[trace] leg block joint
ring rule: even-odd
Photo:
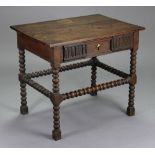
[[[60,104],[64,99],[62,95],[57,93],[52,93],[51,96],[51,100],[54,106],[55,105],[60,105]]]
[[[130,79],[129,84],[134,85],[137,83],[137,77],[135,73],[134,75],[132,75]]]

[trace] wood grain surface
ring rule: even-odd
[[[70,18],[51,21],[42,22],[27,24],[11,26],[11,28],[32,38],[42,42],[43,43],[47,44],[51,47],[72,43],[89,40],[89,39],[102,38],[113,36],[119,34],[136,31],[139,30],[143,30],[144,28],[143,27],[127,23],[111,18],[98,14],[94,14],[96,15],[92,15],[77,17]]]

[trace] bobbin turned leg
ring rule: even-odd
[[[91,86],[96,86],[96,81],[97,75],[96,77],[97,69],[96,63],[97,59],[98,58],[94,57],[92,59],[91,74]],[[89,95],[93,96],[97,96],[97,90],[96,92],[93,92]]]
[[[20,78],[21,75],[22,77],[24,73],[25,75],[25,69],[26,71],[25,64],[25,51],[23,49],[19,49],[19,69],[20,75],[19,73],[20,87],[21,102],[21,104],[20,111],[23,115],[28,113],[27,99],[26,94],[27,96],[26,91],[26,83],[23,82]]]
[[[53,122],[54,120],[53,124],[54,122],[53,128],[54,128],[52,132],[52,137],[54,140],[58,140],[61,139],[60,121],[60,105],[59,107],[61,100],[60,102],[59,85],[59,69],[58,67],[56,68],[52,68],[52,72],[53,80],[52,79],[53,85],[53,101],[52,99],[53,105]]]
[[[130,73],[131,79],[129,85],[129,98],[127,110],[127,114],[128,116],[132,116],[135,115],[134,99],[135,95],[135,91],[136,77],[136,60],[137,50],[131,50],[130,65]]]

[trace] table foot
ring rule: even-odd
[[[127,110],[127,115],[130,116],[134,116],[135,114],[135,108],[133,107],[128,107]]]
[[[23,115],[28,114],[28,106],[27,105],[22,105],[20,108],[21,115],[22,113]]]
[[[57,141],[58,140],[62,139],[61,138],[61,131],[58,129],[54,129],[52,132],[52,138]]]

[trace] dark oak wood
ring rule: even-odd
[[[134,99],[135,95],[135,85],[137,80],[136,71],[136,57],[139,44],[139,33],[138,30],[135,34],[134,32],[134,39],[133,37],[134,42],[132,50],[131,48],[130,56],[131,54],[130,59],[130,75],[132,79],[129,85],[129,100],[127,110],[127,115],[131,116],[135,115]]]
[[[75,60],[79,59],[84,58],[87,56],[87,48],[86,46],[88,45],[84,44],[79,44],[75,45],[75,44],[73,45],[63,46],[63,62],[68,61]]]
[[[96,82],[97,74],[96,76],[97,72],[97,67],[96,63],[97,59],[96,57],[93,57],[92,60],[91,74],[91,87],[95,87],[96,86]],[[97,95],[97,91],[91,93],[92,96],[96,96]]]
[[[135,94],[135,86],[137,81],[136,68],[136,58],[139,42],[139,31],[146,29],[143,27],[131,24],[101,15],[96,14],[94,15],[84,16],[43,22],[11,26],[17,33],[17,45],[19,49],[19,74],[21,101],[21,106],[20,108],[21,114],[27,114],[28,110],[26,94],[26,84],[32,87],[50,99],[53,105],[53,127],[52,136],[55,141],[61,139],[60,118],[60,105],[62,102],[64,100],[73,98],[88,94],[96,96],[98,91],[99,91],[119,86],[126,84],[129,84],[129,98],[127,110],[127,115],[132,116],[135,114],[134,100]],[[65,71],[81,68],[87,66],[91,66],[91,85],[85,88],[80,89],[65,93],[61,93],[59,89],[59,73]],[[131,54],[130,59],[130,72],[129,74],[101,62],[97,58],[97,56],[111,54],[115,52],[123,51],[125,50],[130,50]],[[25,60],[25,50],[27,50],[47,61],[48,61],[51,67],[50,69],[30,73],[26,73]],[[96,84],[97,74],[97,67],[98,67],[118,76],[122,78],[117,80],[106,82],[107,83]],[[52,74],[52,80],[53,90],[51,91],[47,89],[43,86],[31,79],[48,75]],[[86,59],[84,58],[89,58],[89,60],[72,64],[65,65],[61,66],[61,64],[77,60]]]
[[[130,82],[130,78],[129,77],[127,78],[121,79],[112,81],[105,83],[99,84],[91,87],[83,88],[78,90],[72,91],[68,93],[62,94],[64,98],[64,100],[76,97],[81,96],[88,94],[91,94],[95,92],[107,89],[115,87],[122,85],[127,84]]]
[[[53,127],[54,129],[52,133],[52,136],[54,140],[58,140],[61,139],[61,135],[60,124],[60,113],[59,108],[60,110],[59,103],[56,103],[60,100],[56,100],[53,104],[53,118],[54,122],[52,123],[54,123]],[[52,73],[53,81],[52,79],[53,85],[53,92],[54,96],[58,96],[59,94],[59,69],[58,67],[54,67],[53,69],[52,67]]]
[[[135,115],[134,101],[135,93],[135,86],[136,82],[133,83],[133,82],[129,84],[129,100],[127,110],[127,114],[130,116]],[[131,58],[130,65],[130,76],[132,77],[136,77],[136,56],[137,52],[132,50],[131,52],[131,56],[130,60]]]
[[[129,33],[127,34],[119,35],[112,37],[111,44],[111,49],[114,53],[114,51],[119,51],[123,50],[130,49],[133,47],[133,33]]]
[[[27,114],[28,112],[27,99],[26,95],[27,97],[26,88],[26,83],[19,78],[20,82],[20,89],[21,101],[21,105],[20,110],[21,114]],[[26,70],[25,65],[25,51],[23,49],[19,49],[19,73],[20,71],[19,75],[24,75]]]

